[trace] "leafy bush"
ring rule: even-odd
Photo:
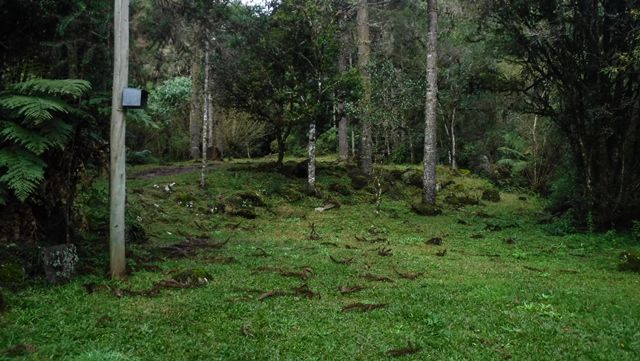
[[[317,138],[316,149],[318,155],[323,155],[336,153],[338,145],[338,129],[335,127],[333,127],[327,131],[323,133]]]
[[[189,117],[191,93],[191,79],[186,77],[177,77],[165,81],[159,86],[150,92],[147,110],[133,110],[128,113],[128,119],[130,126],[127,135],[127,140],[134,150],[148,149],[153,156],[160,157],[166,160],[185,159],[189,157],[190,151]]]
[[[237,157],[246,157],[250,158],[252,154],[256,153],[261,142],[268,132],[266,124],[251,117],[248,113],[232,110],[225,110],[221,119],[221,129],[229,155]],[[274,147],[277,149],[277,145]]]
[[[567,212],[554,220],[552,223],[545,225],[545,231],[549,234],[555,236],[563,236],[574,233],[576,232],[573,216],[571,212]]]

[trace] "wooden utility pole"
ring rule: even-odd
[[[428,26],[427,47],[427,68],[426,72],[427,84],[425,107],[424,152],[423,159],[424,170],[423,177],[423,202],[429,204],[434,205],[436,200],[436,163],[437,159],[436,142],[436,131],[437,99],[438,86],[437,81],[438,70],[437,65],[437,23],[438,19],[437,4],[437,0],[428,0],[428,16],[429,22]]]
[[[125,145],[126,113],[122,106],[122,94],[128,83],[129,29],[129,0],[115,0],[114,13],[114,71],[112,97],[112,106],[110,140],[110,273],[113,278],[120,278],[124,276],[126,271],[125,250],[125,217],[126,185],[125,164],[126,160]]]

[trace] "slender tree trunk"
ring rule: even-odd
[[[454,107],[452,112],[451,119],[450,129],[451,135],[451,168],[455,170],[459,167],[457,165],[456,154],[456,143],[455,128],[456,112],[456,108]]]
[[[339,156],[340,160],[345,161],[349,158],[348,119],[345,109],[345,102],[341,99],[338,105],[338,114],[339,118],[338,129],[339,151]],[[346,45],[347,41],[345,36],[341,36],[342,44],[342,49],[339,58],[338,66],[341,73],[347,72],[347,64]],[[343,30],[343,34],[347,32]]]
[[[285,152],[285,138],[283,134],[284,132],[282,128],[277,126],[276,131],[276,140],[278,148],[278,152],[277,165],[280,169],[283,165],[283,161]]]
[[[425,106],[424,150],[423,161],[424,170],[423,177],[423,202],[429,204],[435,204],[436,198],[436,163],[437,159],[436,142],[436,135],[437,93],[438,89],[437,80],[437,22],[438,18],[437,7],[437,0],[428,0],[429,27],[428,31],[427,48],[427,88]]]
[[[370,57],[370,36],[369,31],[368,8],[367,0],[359,0],[357,10],[358,49],[358,67],[362,75],[364,86],[363,106],[365,110],[361,120],[362,126],[361,143],[360,166],[361,171],[369,176],[372,172],[373,157],[372,142],[372,135],[369,111],[371,100],[371,78],[368,68]]]
[[[311,193],[316,191],[315,185],[316,177],[316,121],[314,120],[310,123],[309,130],[308,153],[309,158],[308,171],[308,186]]]
[[[349,150],[348,127],[348,119],[344,111],[344,104],[345,103],[341,102],[338,107],[340,118],[338,126],[339,144],[339,156],[340,160],[346,161],[349,157]]]
[[[207,53],[205,62],[207,67],[205,70],[206,81],[205,94],[207,106],[207,153],[207,157],[216,160],[219,154],[216,150],[217,144],[216,140],[214,136],[215,113],[213,97],[213,88],[214,84],[210,65],[211,67],[209,55]],[[207,50],[209,46],[207,42]]]
[[[415,164],[415,153],[413,139],[411,132],[411,128],[409,126],[407,129],[407,135],[410,153],[410,162],[411,164]]]
[[[210,104],[210,94],[208,90],[209,82],[209,52],[208,41],[207,43],[205,57],[205,65],[204,73],[205,71],[204,83],[204,91],[205,96],[203,110],[202,129],[201,134],[202,138],[201,161],[201,176],[200,185],[203,189],[206,185],[206,170],[207,160],[208,138],[208,132]]]
[[[125,171],[126,159],[125,142],[126,114],[122,106],[122,91],[128,86],[129,26],[129,0],[115,0],[114,9],[114,70],[112,100],[111,129],[110,140],[110,273],[113,278],[120,278],[125,276],[126,269],[125,250],[125,215],[126,193],[126,176]]]
[[[352,158],[354,159],[356,158],[355,143],[355,132],[352,128],[351,133],[351,146]]]
[[[190,155],[193,160],[198,160],[200,153],[200,146],[201,136],[200,132],[201,128],[202,111],[202,107],[200,103],[202,86],[201,83],[201,59],[198,51],[194,50],[192,61],[191,72],[192,87],[189,122],[190,138]]]

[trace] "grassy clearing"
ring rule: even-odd
[[[502,201],[458,209],[446,205],[441,216],[425,218],[413,213],[407,203],[419,196],[419,189],[404,184],[385,192],[379,216],[375,213],[375,196],[365,189],[346,196],[327,190],[330,183],[350,184],[344,169],[325,160],[318,178],[324,197],[302,196],[305,181],[275,173],[263,162],[220,164],[208,176],[208,189],[199,190],[197,172],[146,176],[156,167],[132,168],[128,202],[136,210],[152,241],[149,245],[132,245],[131,266],[140,266],[140,259],[151,249],[181,242],[187,237],[205,236],[230,242],[219,250],[203,250],[193,257],[150,262],[160,269],[136,272],[125,281],[110,281],[101,276],[83,276],[68,285],[53,287],[38,285],[8,296],[10,310],[0,318],[0,351],[26,344],[6,359],[43,360],[236,360],[259,359],[305,360],[366,360],[391,358],[389,351],[410,347],[420,351],[402,358],[420,360],[636,360],[640,359],[640,276],[616,270],[618,254],[627,249],[639,249],[626,237],[614,234],[561,234],[558,225],[539,224],[545,218],[542,201],[534,197],[502,192]],[[83,285],[91,282],[115,288],[147,289],[180,270],[195,269],[211,276],[202,288],[164,290],[156,297],[132,296],[116,297],[104,288],[88,295]],[[211,212],[224,200],[249,189],[263,197],[266,207],[249,207],[258,217],[252,220]],[[453,176],[442,169],[442,178],[453,177],[455,190],[478,198],[489,183],[472,176]],[[357,303],[387,305],[370,311],[340,312],[346,305]],[[308,279],[281,276],[282,271],[300,271],[306,268],[311,272]],[[304,284],[321,297],[307,298],[291,290]],[[317,213],[327,197],[342,204],[340,208]],[[363,291],[342,295],[339,286],[364,286]],[[258,300],[267,291],[286,291],[288,295]],[[363,277],[367,274],[390,278],[392,282],[371,281]],[[434,237],[443,238],[443,245],[426,245],[425,241]],[[391,249],[392,256],[379,256],[379,248]],[[321,239],[310,240],[312,224]],[[401,274],[422,274],[414,280],[402,278]],[[176,182],[169,193],[163,187]],[[352,259],[349,265],[334,262]]]

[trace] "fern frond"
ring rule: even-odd
[[[45,138],[49,148],[58,148],[63,149],[66,144],[71,136],[73,132],[73,126],[59,119],[55,119],[52,121],[47,123],[42,129],[42,133]]]
[[[74,98],[78,98],[87,93],[92,88],[88,81],[76,79],[34,79],[27,81],[14,84],[9,87],[9,91],[16,93],[28,95],[42,95],[55,97],[62,96],[69,96]]]
[[[30,196],[44,179],[44,173],[46,166],[45,162],[34,154],[28,151],[20,150],[0,149],[0,168],[6,168],[6,172],[0,176],[0,183],[2,183],[15,194],[18,199],[23,202]]]
[[[52,148],[57,147],[62,149],[68,140],[73,130],[72,126],[58,119],[54,119],[46,124],[43,128],[37,131],[25,128],[14,122],[0,122],[0,139],[22,145],[27,149],[37,155],[39,155]]]
[[[23,128],[22,126],[12,122],[0,122],[0,140],[8,141],[19,144],[23,146],[32,152],[37,155],[41,154],[48,149],[49,146],[46,138],[31,130]]]
[[[26,120],[37,125],[47,120],[53,119],[53,113],[58,112],[67,114],[73,109],[61,100],[27,96],[18,96],[8,96],[0,98],[0,106],[15,111]]]

